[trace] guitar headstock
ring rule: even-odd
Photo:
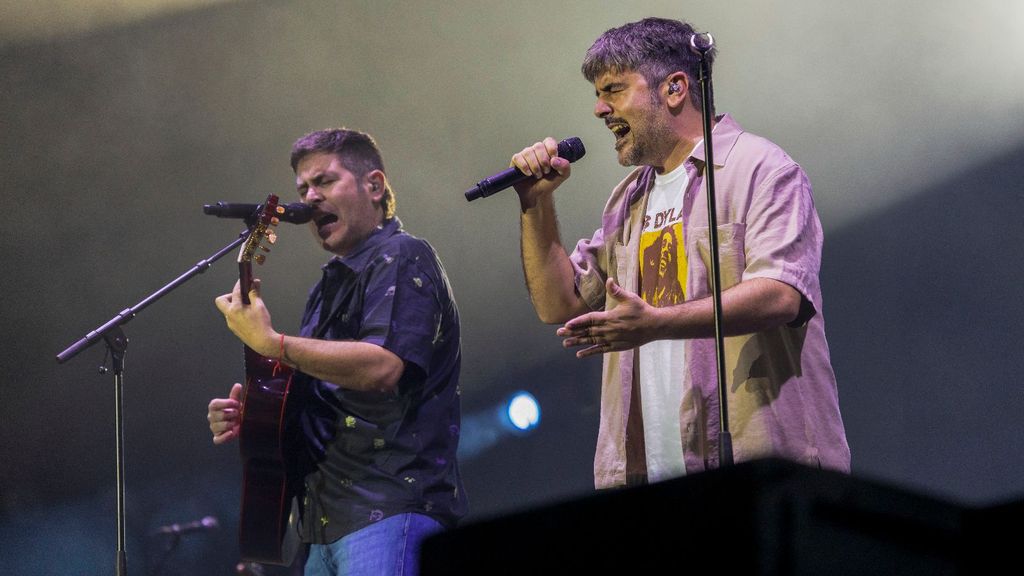
[[[278,204],[278,196],[271,194],[264,203],[254,222],[250,227],[249,235],[240,250],[238,258],[239,278],[242,302],[246,305],[250,304],[249,292],[253,284],[251,261],[261,264],[265,261],[265,254],[271,250],[263,242],[273,245],[276,241],[276,233],[273,228],[279,223],[278,214],[282,214],[285,209]]]
[[[274,229],[279,223],[278,215],[283,213],[285,209],[279,205],[279,198],[271,193],[263,204],[259,213],[251,229],[246,241],[241,247],[238,258],[238,264],[246,264],[254,261],[258,264],[262,264],[265,260],[265,254],[271,250],[266,244],[272,245],[276,242],[277,236]]]

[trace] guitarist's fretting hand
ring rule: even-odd
[[[231,389],[229,398],[220,398],[211,400],[208,407],[208,419],[210,428],[213,434],[213,444],[222,444],[238,437],[240,424],[242,384],[236,383]]]
[[[270,314],[259,294],[260,284],[259,279],[254,279],[248,297],[251,304],[247,305],[243,302],[239,281],[236,283],[232,292],[216,298],[215,303],[217,307],[225,317],[229,329],[244,343],[259,354],[268,357],[278,357],[278,342],[280,335],[273,330]]]

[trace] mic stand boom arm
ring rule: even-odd
[[[136,316],[139,312],[200,273],[205,272],[214,262],[233,250],[246,240],[249,233],[248,229],[241,233],[239,237],[210,257],[199,262],[186,272],[163,287],[133,306],[124,310],[105,323],[95,329],[60,353],[56,357],[57,362],[62,364],[106,336],[112,330],[126,323]]]

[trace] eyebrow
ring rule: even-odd
[[[315,186],[319,185],[328,174],[329,170],[324,170],[314,174],[313,176],[308,179],[310,183],[311,183]],[[297,190],[301,191],[304,189],[308,188],[307,180],[300,177],[300,179],[296,181],[296,186]]]
[[[612,90],[626,87],[628,85],[626,82],[618,81],[614,81],[606,83],[602,86],[595,88],[595,95],[600,95],[601,92],[608,92]]]

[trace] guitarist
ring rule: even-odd
[[[250,348],[295,369],[286,404],[287,468],[298,495],[301,539],[310,544],[305,575],[412,575],[418,572],[418,547],[425,536],[454,525],[467,509],[456,459],[460,422],[458,383],[461,357],[458,313],[444,269],[430,244],[406,233],[395,213],[395,195],[387,180],[380,152],[371,135],[352,130],[334,129],[311,133],[294,142],[291,157],[299,197],[315,209],[310,226],[318,243],[333,256],[323,268],[323,277],[310,292],[299,335],[277,333],[254,280],[249,305],[243,304],[239,287],[215,300],[231,331]],[[235,383],[228,397],[211,400],[207,414],[215,445],[227,442],[239,436],[242,386]]]

